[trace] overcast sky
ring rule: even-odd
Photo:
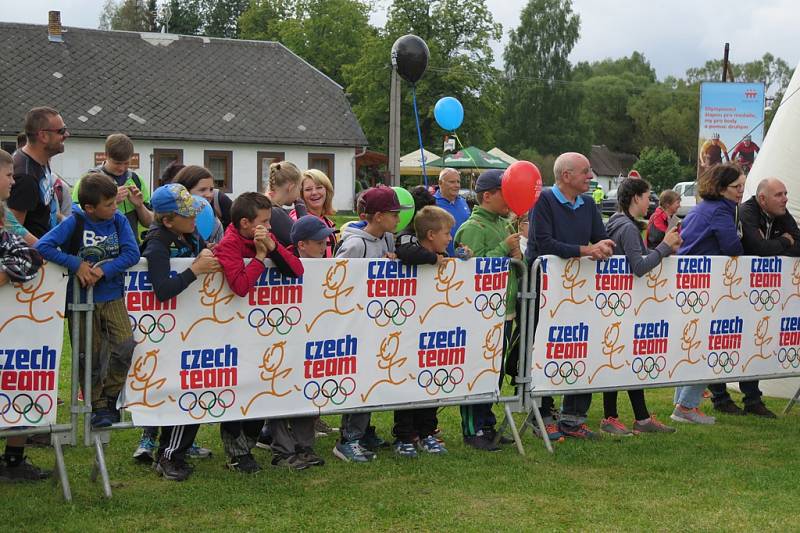
[[[642,52],[655,68],[659,79],[669,75],[682,76],[687,68],[702,65],[707,60],[722,57],[725,42],[731,42],[731,61],[741,63],[756,59],[769,52],[786,60],[793,69],[800,59],[800,47],[795,39],[800,23],[800,6],[794,0],[730,0],[723,2],[699,2],[695,0],[674,0],[667,2],[624,0],[573,0],[574,9],[581,17],[580,38],[571,55],[572,62],[627,56],[634,50]],[[2,0],[1,21],[46,24],[48,9],[59,9],[62,13],[62,24],[96,29],[104,0]],[[510,30],[518,24],[519,14],[527,0],[486,0],[496,20],[503,25],[503,41],[494,44],[497,65],[501,65],[503,48]],[[382,25],[385,21],[385,10],[379,10],[372,15],[373,24]],[[378,4],[389,5],[389,0],[381,0]]]

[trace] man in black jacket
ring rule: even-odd
[[[792,216],[786,209],[788,199],[786,186],[778,178],[768,178],[760,181],[755,195],[739,207],[739,219],[742,229],[742,242],[745,255],[768,256],[800,256],[800,229]],[[767,418],[775,418],[775,414],[768,409],[761,400],[761,393],[758,381],[744,381],[739,383],[740,389],[744,395],[744,409],[739,408],[731,399],[725,384],[714,384],[709,387],[713,394],[714,410],[730,414],[752,414]]]

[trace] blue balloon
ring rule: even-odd
[[[442,98],[435,104],[434,111],[435,120],[440,127],[447,131],[455,131],[462,124],[464,116],[464,112],[462,104],[456,98],[447,96]]]
[[[211,235],[215,227],[215,216],[213,208],[208,201],[204,198],[194,195],[194,198],[201,202],[203,204],[203,208],[201,212],[197,214],[195,221],[196,223],[196,228],[198,232],[203,239],[208,239]]]

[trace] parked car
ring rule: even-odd
[[[681,205],[676,214],[680,218],[685,217],[692,208],[695,207],[697,202],[695,194],[695,190],[696,182],[692,181],[693,182],[678,182],[672,189],[679,194],[681,199]]]
[[[609,217],[617,211],[617,190],[615,189],[608,192],[601,205],[601,214],[605,217]],[[650,194],[650,199],[648,209],[646,216],[647,220],[652,215],[658,205],[658,195],[651,191]]]

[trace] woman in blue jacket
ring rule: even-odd
[[[678,252],[679,255],[713,255],[738,256],[743,254],[741,239],[742,232],[738,217],[738,206],[742,199],[746,177],[739,166],[733,163],[715,165],[702,174],[697,183],[697,191],[702,200],[684,219],[681,232],[683,243]],[[715,424],[715,418],[704,414],[698,410],[706,384],[700,384],[675,388],[675,408],[670,418],[677,422],[685,422],[701,424]]]

